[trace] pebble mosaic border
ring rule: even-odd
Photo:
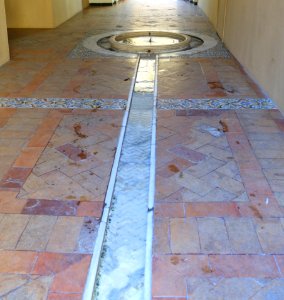
[[[201,109],[205,110],[214,109],[225,109],[229,110],[250,109],[277,109],[277,107],[271,99],[259,98],[219,98],[217,99],[159,99],[158,103],[157,108],[161,110],[172,110],[195,109]]]
[[[121,110],[125,109],[127,104],[127,100],[123,99],[107,99],[73,98],[14,98],[0,98],[0,108],[33,108],[62,109],[60,108],[69,109],[94,109],[98,108],[103,109]]]
[[[59,109],[94,109],[98,108],[108,110],[124,110],[127,105],[127,100],[123,99],[92,99],[88,98],[84,99],[80,98],[41,98],[43,99],[35,98],[0,98],[0,108],[36,108]],[[214,109],[277,109],[277,107],[271,99],[265,98],[218,98],[214,99],[159,99],[157,109],[164,110],[196,109],[201,109],[205,110]]]

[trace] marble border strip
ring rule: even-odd
[[[157,106],[158,84],[158,74],[159,56],[156,56],[155,74],[154,93],[153,109],[152,120],[152,130],[151,145],[150,168],[149,190],[148,205],[147,225],[146,238],[146,248],[145,263],[144,286],[144,300],[152,299],[152,266],[153,242],[154,220],[154,204],[155,198],[156,176],[156,142],[157,120]]]
[[[157,108],[161,110],[172,110],[197,109],[201,110],[220,109],[228,110],[251,109],[278,109],[274,103],[272,99],[266,98],[216,98],[214,99],[159,99],[158,101]]]
[[[123,99],[103,99],[81,98],[23,98],[19,97],[15,98],[7,98],[9,97],[1,98],[0,96],[0,108],[33,108],[62,109],[60,108],[67,109],[97,109],[95,108],[114,110],[122,110],[126,109],[127,104],[127,100]]]

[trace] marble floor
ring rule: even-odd
[[[9,30],[11,61],[0,68],[0,299],[59,300],[73,300],[82,298],[103,209],[104,201],[126,104],[137,59],[131,58],[101,56],[73,58],[70,54],[86,37],[93,34],[119,30],[140,30],[145,28],[171,30],[190,30],[215,36],[214,30],[203,13],[188,1],[176,0],[157,1],[125,0],[111,6],[92,6],[54,30]],[[153,300],[222,299],[228,300],[265,299],[284,299],[284,116],[270,106],[259,109],[220,109],[216,106],[192,110],[179,103],[214,100],[220,103],[229,100],[248,102],[266,98],[261,89],[245,72],[232,55],[223,58],[222,54],[211,56],[160,58],[158,69],[158,105],[170,101],[170,105],[160,106],[157,118],[156,192],[153,249]],[[68,100],[80,103],[88,99],[99,101],[87,109],[68,107]],[[46,108],[30,107],[37,101],[47,102]],[[55,109],[50,103],[60,99]]]

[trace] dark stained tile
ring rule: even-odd
[[[49,200],[35,199],[28,199],[27,203],[22,212],[23,214],[38,215],[42,215],[63,216],[74,216],[76,215],[78,206],[80,202],[76,201]]]

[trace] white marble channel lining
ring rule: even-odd
[[[151,251],[153,220],[154,179],[155,144],[155,132],[156,120],[155,107],[156,103],[155,98],[155,59],[141,59],[139,65],[127,121],[124,132],[120,155],[113,187],[110,183],[106,199],[106,205],[100,227],[100,232],[97,242],[85,292],[84,299],[108,300],[124,299],[129,300],[151,299]],[[90,288],[93,280],[94,291],[90,298]]]

